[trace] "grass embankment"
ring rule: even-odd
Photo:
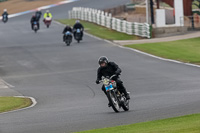
[[[31,99],[27,98],[13,97],[0,97],[0,113],[10,111],[19,109],[27,107],[31,105],[32,103]]]
[[[2,14],[3,9],[5,9],[6,8],[9,14],[12,14],[26,11],[35,9],[42,6],[45,6],[53,4],[57,4],[62,1],[64,0],[7,0],[3,2],[0,2],[0,13]]]
[[[139,123],[129,125],[113,127],[109,128],[97,129],[95,130],[83,131],[79,133],[200,133],[200,114],[192,114],[194,115],[190,115],[179,117],[166,119],[162,120],[158,120],[149,122]]]
[[[84,27],[86,32],[93,35],[104,39],[111,40],[136,40],[140,38],[138,37],[133,35],[129,35],[115,31],[99,25],[89,22],[84,21],[80,21],[83,25]],[[68,25],[73,26],[76,20],[74,19],[65,19],[61,20],[56,20],[63,24],[67,24]]]
[[[165,58],[176,60],[188,63],[199,64],[200,64],[200,38],[194,38],[192,39],[188,39],[176,41],[166,42],[154,43],[140,44],[126,45],[126,47],[128,47],[140,50],[141,51]]]

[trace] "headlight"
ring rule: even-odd
[[[103,82],[103,84],[108,85],[109,83],[109,79],[104,79]]]

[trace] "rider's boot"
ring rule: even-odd
[[[119,87],[122,89],[118,91],[122,92],[120,93],[124,93],[125,96],[128,101],[130,99],[130,95],[129,94],[126,90],[126,89],[122,83],[120,85],[119,83]]]
[[[127,92],[125,88],[119,92],[124,93],[125,96],[128,101],[130,98],[129,92]]]

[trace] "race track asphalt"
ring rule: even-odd
[[[0,114],[0,133],[62,133],[93,129],[134,123],[171,117],[200,112],[200,68],[185,65],[156,59],[130,50],[121,48],[108,42],[85,35],[82,42],[79,44],[74,41],[71,46],[67,47],[62,41],[62,34],[63,26],[53,22],[48,30],[41,22],[41,28],[36,34],[31,30],[30,21],[31,13],[17,17],[11,18],[7,24],[0,23],[0,77],[8,83],[15,87],[11,88],[22,95],[34,97],[38,104],[32,108],[25,110],[2,114]],[[108,100],[101,90],[101,85],[95,85],[96,75],[96,71],[98,67],[98,58],[103,55],[107,56],[110,61],[114,61],[121,67],[122,71],[121,79],[123,80],[126,88],[131,94],[130,111],[126,112],[115,113],[112,109],[107,107]],[[67,18],[67,11],[74,6],[81,6],[102,9],[122,4],[128,2],[128,0],[83,0],[63,5],[50,9],[55,19]]]

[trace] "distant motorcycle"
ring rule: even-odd
[[[68,47],[71,43],[72,41],[72,33],[68,31],[65,33],[64,34],[64,41]]]
[[[8,19],[7,15],[4,15],[2,16],[2,20],[5,24],[8,20]]]
[[[107,77],[102,77],[102,79],[103,80],[99,81],[103,83],[106,90],[108,99],[110,104],[115,112],[119,112],[121,107],[125,110],[123,111],[128,111],[129,109],[129,100],[127,100],[124,94],[125,93],[120,93],[118,89],[117,90],[117,85],[115,81],[111,79],[117,75],[114,75],[109,78]]]
[[[78,28],[75,32],[75,36],[74,37],[77,41],[79,44],[80,40],[82,40],[81,34],[81,30],[79,29]]]
[[[33,23],[33,29],[35,32],[35,33],[39,30],[38,23],[39,22],[35,21]]]
[[[43,20],[45,25],[47,26],[48,29],[51,24],[52,18],[48,17]]]

